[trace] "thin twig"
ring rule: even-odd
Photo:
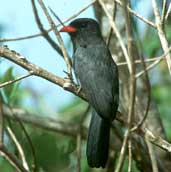
[[[2,107],[3,105],[1,93],[0,94],[0,148],[3,144],[3,137],[4,131],[4,127],[3,118],[4,120],[3,115],[3,108]]]
[[[148,73],[148,71],[146,69],[146,65],[144,61],[144,59],[145,58],[141,57],[142,65],[145,72],[145,82],[147,97],[147,103],[145,108],[145,112],[142,118],[139,122],[134,128],[138,129],[139,128],[142,126],[145,121],[146,117],[147,119],[149,108],[150,108],[151,96],[151,87],[149,78]]]
[[[41,21],[36,7],[35,0],[31,0],[32,6],[33,11],[35,19],[39,29],[42,33],[42,35],[54,49],[62,56],[62,52],[61,49],[57,44],[49,35],[47,31],[45,30]]]
[[[132,172],[132,143],[130,138],[128,141],[128,172]]]
[[[167,0],[161,0],[163,1],[162,4],[162,10],[161,21],[163,29],[164,29],[165,23],[166,10],[167,6]]]
[[[26,140],[27,140],[30,147],[31,152],[33,159],[33,163],[32,168],[33,172],[36,172],[37,170],[36,156],[34,147],[31,139],[26,129],[25,130],[25,126],[24,126],[22,121],[14,114],[16,113],[13,113],[13,110],[9,103],[10,102],[6,102],[6,103],[9,108],[9,110],[12,115],[16,120],[19,124],[26,138]],[[12,131],[13,130],[9,131],[10,133],[12,136],[11,136],[16,145],[18,149],[20,154],[21,154],[21,157],[24,157],[24,151],[22,154],[22,149],[20,145],[19,146],[19,142],[17,142],[17,138],[16,140],[15,135],[12,135],[13,134]],[[25,162],[25,158],[23,159],[22,159],[24,164],[22,165],[24,165],[28,168],[25,169],[29,169],[29,168],[26,161]]]
[[[148,71],[152,69],[153,68],[163,60],[163,58],[160,58],[153,63],[146,67],[146,69],[142,71],[137,74],[136,73],[136,78],[138,78],[142,76],[145,72],[146,71]]]
[[[152,143],[150,143],[147,139],[146,141],[147,145],[150,157],[151,161],[152,167],[153,172],[159,172],[157,164],[157,162],[154,150]]]
[[[132,130],[131,128],[131,131],[135,131],[135,130],[140,128],[142,126],[146,119],[148,115],[149,107],[150,109],[151,95],[151,87],[149,78],[148,73],[146,69],[147,69],[146,66],[146,65],[143,58],[141,58],[141,59],[143,66],[145,74],[145,84],[146,82],[145,86],[146,84],[147,99],[147,104],[145,110],[145,112],[142,118],[135,127],[134,126]]]
[[[60,23],[63,27],[65,27],[64,23],[62,21],[56,14],[50,7],[48,7],[50,11],[54,16]]]
[[[33,145],[32,141],[29,135],[22,122],[18,117],[17,119],[17,117],[13,112],[11,107],[10,109],[13,115],[17,120],[19,123],[22,130],[23,131],[27,141],[28,141],[28,143],[30,147],[31,153],[33,158],[33,162],[32,166],[33,172],[36,172],[38,167],[37,166],[36,154],[35,149]]]
[[[156,60],[153,61],[155,62],[146,67],[146,69],[138,73],[137,75],[136,73],[136,78],[137,78],[144,74],[145,72],[145,70],[148,71],[154,67],[164,59],[164,56],[165,58],[167,54],[170,53],[171,49],[171,45],[168,49],[168,51],[167,51],[161,56],[157,58],[156,59]],[[155,59],[155,58],[154,58],[154,59]]]
[[[127,143],[129,136],[129,132],[128,128],[125,132],[124,139],[122,145],[122,147],[120,153],[119,159],[116,167],[115,172],[120,172],[123,165],[124,159],[125,159],[125,155],[127,144]]]
[[[168,7],[168,9],[165,16],[165,22],[167,20],[169,15],[171,12],[171,1]]]
[[[25,157],[25,155],[21,145],[20,144],[12,130],[11,131],[10,127],[7,126],[7,131],[9,134],[9,135],[16,146],[17,149],[21,158],[23,166],[27,171],[29,171],[29,167]]]
[[[80,131],[77,136],[77,172],[81,172],[81,133]],[[79,130],[81,131],[81,129]]]
[[[90,105],[88,103],[88,105],[83,113],[84,114],[80,114],[82,115],[79,122],[79,130],[77,136],[77,172],[81,172],[81,148],[82,138],[82,134],[83,124],[85,120],[90,109]]]
[[[106,40],[106,44],[108,48],[109,47],[112,36],[113,30],[111,26],[110,25],[110,30]],[[114,0],[113,4],[114,8],[113,6],[113,20],[115,20],[116,16],[117,8],[117,4]]]
[[[168,52],[169,46],[168,47],[168,42],[166,36],[166,35],[162,27],[162,23],[161,18],[159,12],[159,11],[156,0],[152,0],[152,4],[155,17],[156,24],[159,38],[160,38],[161,45],[164,52],[164,53]],[[168,67],[168,69],[171,76],[171,56],[169,52],[166,56],[166,60]]]
[[[7,147],[1,146],[0,149],[0,154],[15,168],[17,168],[15,169],[19,172],[28,172],[18,160],[15,155],[11,154],[6,148]]]
[[[19,81],[24,79],[33,75],[35,73],[33,71],[29,71],[29,73],[22,76],[16,78],[16,79],[5,82],[0,84],[0,88],[4,87]]]
[[[48,11],[42,0],[38,0],[39,3],[41,7],[44,12],[44,14],[45,14],[50,25],[53,30],[54,33],[56,37],[59,42],[60,46],[60,48],[62,51],[63,56],[66,63],[67,69],[67,71],[69,79],[72,79],[72,69],[71,58],[70,58],[64,45],[64,43],[60,35],[58,30],[56,28],[55,24],[52,19],[48,12]]]
[[[163,60],[164,55],[162,55],[162,56],[150,58],[144,59],[144,62],[147,63],[153,62],[159,60],[161,57]],[[127,65],[127,62],[119,62],[118,61],[117,66],[120,66]],[[137,64],[142,64],[142,60],[135,60],[134,63]]]
[[[142,16],[137,13],[129,7],[127,6],[128,11],[136,17],[140,19],[142,21],[152,27],[156,29],[157,28],[155,24],[152,22],[148,20]],[[122,2],[119,0],[115,0],[115,3],[116,1],[119,5],[123,6]]]

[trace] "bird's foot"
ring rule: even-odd
[[[75,92],[78,94],[80,93],[82,89],[81,85],[79,85],[78,88],[79,89]]]

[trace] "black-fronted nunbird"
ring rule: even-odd
[[[64,27],[59,31],[64,32],[68,32],[71,38],[73,45],[73,62],[75,74],[78,80],[80,81],[82,90],[84,91],[92,108],[92,115],[90,124],[86,151],[88,163],[90,167],[105,167],[108,157],[109,146],[110,130],[110,124],[115,118],[118,106],[119,90],[118,72],[116,64],[113,60],[110,52],[102,37],[100,30],[99,24],[95,20],[88,18],[81,18],[73,21],[67,26]]]

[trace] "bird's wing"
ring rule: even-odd
[[[81,49],[76,52],[74,58],[77,58],[74,65],[75,67],[75,72],[81,83],[81,85],[88,98],[90,103],[95,109],[98,113],[100,115],[105,118],[113,118],[112,113],[115,114],[114,110],[115,111],[116,111],[118,102],[115,101],[118,99],[118,78],[117,69],[115,64],[113,61],[109,52],[106,48],[105,50],[94,48],[96,49],[87,50]]]

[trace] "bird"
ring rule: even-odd
[[[91,18],[78,18],[73,21],[68,25],[63,27],[59,32],[66,32],[70,35],[71,41],[73,45],[73,66],[74,72],[76,77],[80,83],[82,91],[84,92],[92,108],[92,112],[89,129],[86,152],[88,165],[93,168],[105,168],[108,158],[109,150],[110,132],[111,122],[115,119],[118,107],[119,101],[119,82],[118,69],[116,64],[112,58],[110,51],[105,42],[102,36],[100,29],[99,23],[95,20]]]

